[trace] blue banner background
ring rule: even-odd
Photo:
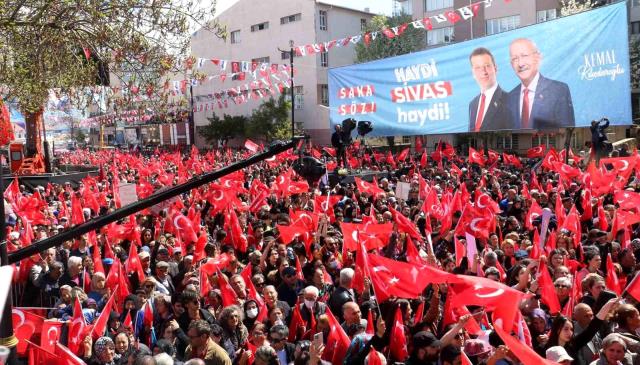
[[[479,94],[479,88],[472,75],[469,54],[477,47],[487,47],[494,56],[497,67],[497,82],[504,91],[509,92],[521,83],[510,64],[509,45],[516,38],[528,38],[535,42],[542,55],[540,74],[547,78],[568,83],[573,103],[576,127],[587,127],[592,120],[607,116],[613,125],[627,125],[632,123],[627,18],[626,2],[616,4],[579,14],[457,44],[371,62],[329,69],[329,82],[330,121],[332,126],[347,118],[372,121],[375,130],[367,136],[409,135],[463,133],[469,131],[469,102]],[[435,82],[450,81],[452,94],[446,98],[397,103],[392,101],[391,95],[394,88]],[[420,64],[429,64],[433,61],[436,65],[438,76],[403,82],[397,79],[395,69]],[[436,120],[427,117],[424,122],[405,122],[407,114],[403,114],[403,123],[398,122],[398,109],[416,116],[428,109],[439,111],[441,117],[445,112],[444,104],[448,104],[448,118]],[[607,56],[591,68],[592,72],[605,71],[616,71],[615,77],[586,77],[587,63],[592,64],[592,55]],[[349,87],[372,85],[372,95],[367,88],[356,90],[354,96],[349,98]],[[370,111],[374,102],[375,112]]]

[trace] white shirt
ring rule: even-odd
[[[492,87],[488,89],[481,93],[485,96],[484,110],[482,112],[482,123],[484,123],[484,119],[491,102],[493,96],[498,87],[498,83],[496,82]],[[481,99],[480,98],[478,105],[478,107],[476,113],[476,121],[479,114],[480,110]]]
[[[538,72],[533,79],[528,87],[525,87],[524,84],[521,84],[521,90],[519,106],[519,113],[522,121],[522,110],[523,98],[525,89],[529,91],[527,96],[528,100],[528,111],[529,117],[531,117],[532,106],[535,99],[535,94],[540,75]],[[531,123],[530,118],[529,121]]]

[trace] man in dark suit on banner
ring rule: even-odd
[[[539,68],[542,56],[534,42],[524,38],[520,38],[513,41],[510,46],[510,62],[521,83],[509,93],[510,106],[516,122],[520,129],[548,129],[570,127],[575,127],[575,116],[569,87],[566,83],[546,78],[539,73]]]
[[[469,132],[504,130],[514,129],[512,114],[508,108],[508,94],[500,88],[496,80],[497,68],[494,58],[490,51],[486,48],[480,47],[472,51],[469,58],[473,76],[480,88],[480,94],[473,99],[469,105]]]

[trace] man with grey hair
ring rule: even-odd
[[[308,286],[302,290],[303,300],[303,304],[300,310],[301,316],[306,323],[309,323],[312,315],[317,322],[317,317],[325,313],[326,313],[326,304],[318,301],[319,293],[319,289],[314,286]]]
[[[330,296],[328,303],[332,313],[333,313],[338,317],[341,322],[344,320],[342,310],[344,304],[348,302],[356,302],[356,297],[352,288],[352,284],[355,273],[353,269],[349,268],[345,268],[340,271],[339,281],[339,285]]]
[[[539,71],[542,55],[536,45],[531,39],[519,38],[512,41],[509,50],[511,65],[521,83],[509,92],[509,105],[517,128],[524,129],[547,129],[563,127],[573,127],[575,123],[574,109],[568,84],[558,81],[549,79],[541,75]]]

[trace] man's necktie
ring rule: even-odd
[[[479,131],[481,127],[484,115],[485,101],[485,95],[483,92],[481,95],[480,104],[475,123],[475,129],[474,127],[475,133]]]
[[[523,98],[521,116],[521,128],[524,129],[528,129],[529,127],[529,105],[528,94],[528,90],[526,87],[523,91]]]

